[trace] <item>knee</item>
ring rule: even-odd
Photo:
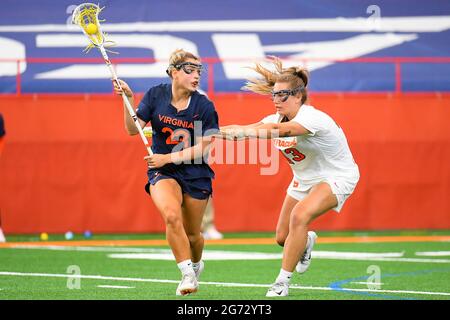
[[[310,224],[311,220],[311,218],[309,214],[305,211],[297,211],[299,212],[295,212],[291,217],[291,225],[295,226],[299,226],[306,227]]]
[[[176,227],[181,225],[182,227],[182,222],[181,213],[176,208],[170,207],[165,207],[163,210],[163,214],[166,226],[169,227]]]
[[[287,234],[286,233],[278,232],[277,230],[276,235],[276,240],[277,244],[283,247],[284,247],[284,244],[287,237]]]
[[[195,234],[187,234],[190,244],[193,244],[203,240],[203,237],[201,233],[199,232]]]

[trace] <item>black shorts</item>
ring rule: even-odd
[[[212,179],[208,177],[205,177],[186,179],[176,172],[163,172],[156,170],[148,170],[148,176],[149,180],[145,187],[146,192],[150,195],[150,185],[155,185],[159,180],[166,179],[173,179],[177,181],[181,188],[183,194],[186,193],[190,195],[193,198],[201,200],[208,199],[212,194]]]

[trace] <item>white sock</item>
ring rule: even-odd
[[[189,259],[187,260],[185,260],[177,264],[179,268],[183,275],[185,274],[194,273],[194,272],[191,260]]]
[[[292,276],[292,272],[285,271],[284,269],[280,269],[280,272],[276,280],[277,284],[278,282],[289,283],[290,281]]]

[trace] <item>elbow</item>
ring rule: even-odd
[[[128,135],[133,136],[139,133],[137,132],[139,131],[133,130],[131,130],[127,128],[126,131]]]
[[[283,127],[279,124],[273,124],[271,130],[275,132],[278,137],[289,137],[291,135],[291,131],[286,129],[287,128],[281,128]]]
[[[270,129],[269,130],[277,136],[283,137],[281,127],[277,122],[276,124],[272,124]]]

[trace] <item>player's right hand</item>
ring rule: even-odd
[[[120,89],[115,80],[112,80],[114,88],[114,92],[119,95],[122,95],[122,92],[124,92],[126,96],[130,98],[133,97],[133,92],[125,81],[118,79],[119,82],[122,89],[122,90]]]

